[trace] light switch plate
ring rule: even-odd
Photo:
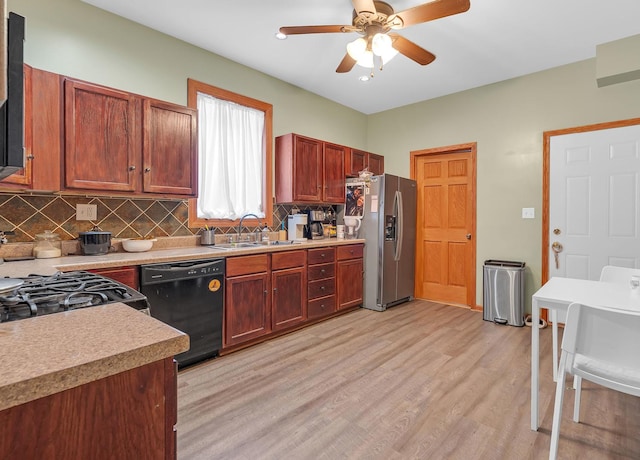
[[[534,219],[535,217],[535,208],[522,208],[522,218],[525,219]]]
[[[93,221],[97,220],[97,204],[76,204],[76,220],[81,221]]]

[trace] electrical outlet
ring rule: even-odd
[[[522,208],[522,218],[525,219],[534,219],[535,217],[535,208]]]
[[[76,204],[76,220],[81,221],[93,221],[97,220],[97,204]]]

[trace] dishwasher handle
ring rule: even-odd
[[[140,281],[141,285],[146,285],[177,280],[196,278],[215,275],[220,276],[224,276],[224,259],[217,259],[213,260],[208,260],[204,262],[198,261],[190,261],[161,264],[145,265],[141,266],[141,272]]]

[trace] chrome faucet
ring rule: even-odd
[[[242,216],[239,223],[237,233],[237,240],[240,241],[242,229],[242,224],[245,218],[250,216],[254,217],[259,220],[261,218],[254,214],[250,213]]]

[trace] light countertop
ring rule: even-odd
[[[0,324],[0,347],[3,351],[0,360],[0,410],[2,410],[157,361],[180,353],[189,349],[189,339],[187,335],[124,304],[115,303]]]
[[[228,251],[216,246],[192,246],[157,249],[153,248],[149,251],[135,253],[117,252],[96,256],[73,255],[56,258],[6,262],[0,264],[0,277],[25,277],[30,274],[47,275],[60,271],[84,270],[176,261],[227,257],[268,252],[274,252],[321,247],[365,243],[365,239],[338,240],[332,237],[331,239],[313,240],[299,244],[272,245],[248,248],[241,248]]]

